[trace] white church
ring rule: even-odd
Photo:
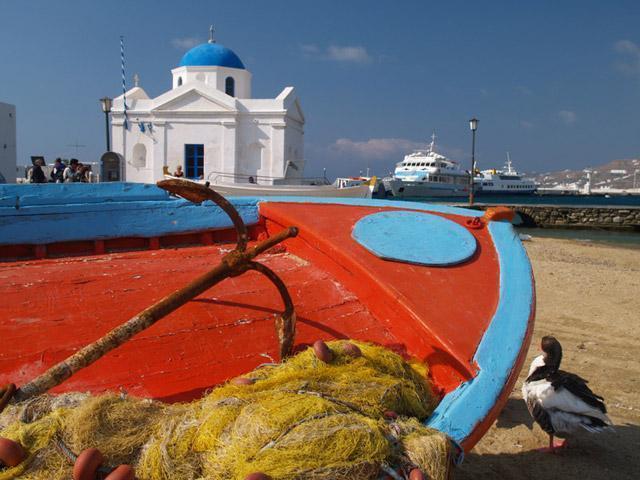
[[[302,177],[304,166],[304,115],[293,87],[287,87],[274,99],[253,99],[251,93],[252,75],[233,51],[215,42],[212,29],[209,41],[193,48],[184,54],[178,67],[172,70],[172,89],[155,98],[150,98],[138,84],[124,94],[114,99],[111,114],[112,151],[122,155],[121,175],[125,181],[151,183],[162,179],[165,172],[173,173],[180,164],[186,178],[205,180],[213,183],[243,183],[252,182],[266,184],[294,183]]]

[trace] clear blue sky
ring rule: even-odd
[[[0,100],[17,105],[19,164],[25,164],[29,155],[44,154],[48,159],[76,155],[73,143],[85,144],[76,153],[84,161],[96,160],[104,149],[104,118],[97,99],[120,94],[119,35],[126,36],[128,84],[136,71],[150,97],[170,89],[170,69],[177,65],[187,46],[207,39],[209,23],[215,24],[217,41],[235,51],[253,75],[253,97],[273,98],[287,85],[295,85],[307,118],[305,139],[307,174],[316,174],[326,167],[330,176],[358,173],[369,165],[377,175],[389,171],[407,150],[426,140],[435,129],[442,149],[453,158],[468,164],[470,146],[469,117],[479,117],[477,154],[481,167],[500,166],[508,149],[517,167],[529,171],[584,167],[622,158],[640,157],[640,1],[579,0],[522,2],[508,1],[340,1],[65,1],[2,0],[0,36]]]

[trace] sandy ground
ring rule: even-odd
[[[518,383],[499,419],[456,471],[455,479],[498,478],[539,479],[639,479],[640,473],[640,249],[618,248],[574,241],[535,238],[525,244],[532,263],[536,280],[537,312],[532,345]],[[571,445],[558,456],[536,452],[536,448],[546,445],[548,438],[538,425],[533,425],[520,392],[531,359],[538,354],[540,338],[551,333],[562,343],[564,352],[562,368],[586,378],[594,392],[604,396],[611,417],[616,426],[615,432],[599,434],[584,433],[569,440]]]

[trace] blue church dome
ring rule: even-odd
[[[241,69],[245,69],[244,65],[237,55],[231,50],[219,44],[210,42],[201,44],[191,49],[185,53],[180,62],[179,66],[218,66]]]

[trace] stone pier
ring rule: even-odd
[[[522,221],[521,225],[526,227],[599,228],[621,230],[635,230],[640,231],[640,207],[580,207],[558,206],[518,205],[512,205],[511,207],[518,213]]]

